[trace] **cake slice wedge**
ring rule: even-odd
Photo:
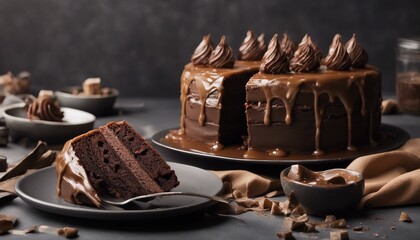
[[[57,195],[67,201],[76,204],[93,205],[98,207],[102,204],[100,196],[105,195],[125,199],[140,195],[169,191],[179,184],[175,173],[155,149],[126,122],[111,122],[106,125],[69,140],[64,146],[56,160],[57,188]]]

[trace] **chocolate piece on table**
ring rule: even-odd
[[[8,232],[8,230],[12,229],[16,221],[16,217],[11,215],[0,215],[0,234],[4,234]]]
[[[5,172],[7,169],[7,157],[2,155],[0,155],[0,172]]]
[[[348,240],[349,238],[348,231],[346,230],[334,230],[330,232],[330,240]]]
[[[8,143],[9,135],[9,131],[8,127],[4,126],[0,126],[0,147],[7,147]]]
[[[400,222],[404,222],[411,223],[412,221],[408,214],[405,212],[401,212],[399,220]]]
[[[278,238],[288,240],[293,240],[295,239],[291,230],[286,230],[288,231],[284,231],[277,233]]]

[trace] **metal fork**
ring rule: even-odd
[[[122,201],[117,201],[101,198],[102,201],[107,204],[115,206],[123,206],[135,201],[141,200],[142,201],[147,201],[145,202],[152,200],[153,198],[169,196],[190,196],[204,198],[221,203],[227,204],[231,203],[229,201],[224,199],[220,197],[207,195],[198,193],[184,192],[162,192],[160,193],[156,193],[138,196]]]

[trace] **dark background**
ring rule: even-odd
[[[0,0],[0,73],[5,73],[10,70],[16,73],[24,69],[32,72],[32,91],[37,91],[41,88],[56,89],[71,85],[79,85],[87,77],[98,76],[102,78],[104,85],[118,88],[123,96],[160,97],[179,97],[179,80],[184,64],[188,62],[193,51],[204,35],[211,32],[213,41],[217,44],[222,34],[226,34],[228,42],[236,52],[248,29],[252,29],[257,34],[265,32],[267,42],[274,33],[288,32],[297,44],[305,34],[309,33],[325,55],[334,33],[340,33],[346,42],[353,32],[357,34],[359,42],[363,45],[370,55],[369,63],[380,68],[383,74],[383,91],[394,91],[395,55],[396,38],[420,35],[420,1],[416,0],[393,1],[389,0],[353,1],[323,0],[318,1],[308,0],[281,1],[277,0],[245,1],[232,1],[212,0],[192,1],[172,0],[168,1],[136,0]]]

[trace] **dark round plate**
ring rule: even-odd
[[[246,150],[237,150],[237,156],[228,155],[223,154],[223,150],[217,153],[206,151],[207,147],[203,144],[203,148],[197,149],[191,149],[183,147],[181,144],[175,144],[166,140],[165,137],[171,129],[161,131],[152,136],[151,140],[155,144],[163,148],[192,156],[208,158],[218,160],[223,160],[233,162],[239,162],[255,164],[287,165],[296,164],[316,164],[338,162],[347,162],[353,160],[358,157],[371,154],[393,150],[402,146],[410,137],[408,133],[402,129],[398,127],[386,124],[381,124],[381,138],[376,146],[362,148],[357,151],[352,151],[344,150],[319,156],[315,156],[310,153],[304,154],[291,154],[286,157],[274,157],[270,156],[271,159],[258,158],[260,159],[242,157]],[[232,146],[237,148],[239,146]]]
[[[188,214],[202,210],[213,205],[213,201],[201,198],[186,196],[173,196],[161,198],[155,198],[149,202],[158,208],[139,210],[136,209],[132,210],[118,209],[109,210],[96,208],[69,203],[56,196],[56,182],[55,167],[49,167],[37,171],[20,179],[16,186],[16,193],[23,201],[36,208],[56,214],[83,218],[107,220],[143,220],[160,219],[172,217]],[[223,183],[218,177],[210,172],[199,168],[178,163],[168,162],[172,169],[176,172],[180,185],[173,189],[173,191],[194,192],[215,196],[221,192],[223,188]]]

